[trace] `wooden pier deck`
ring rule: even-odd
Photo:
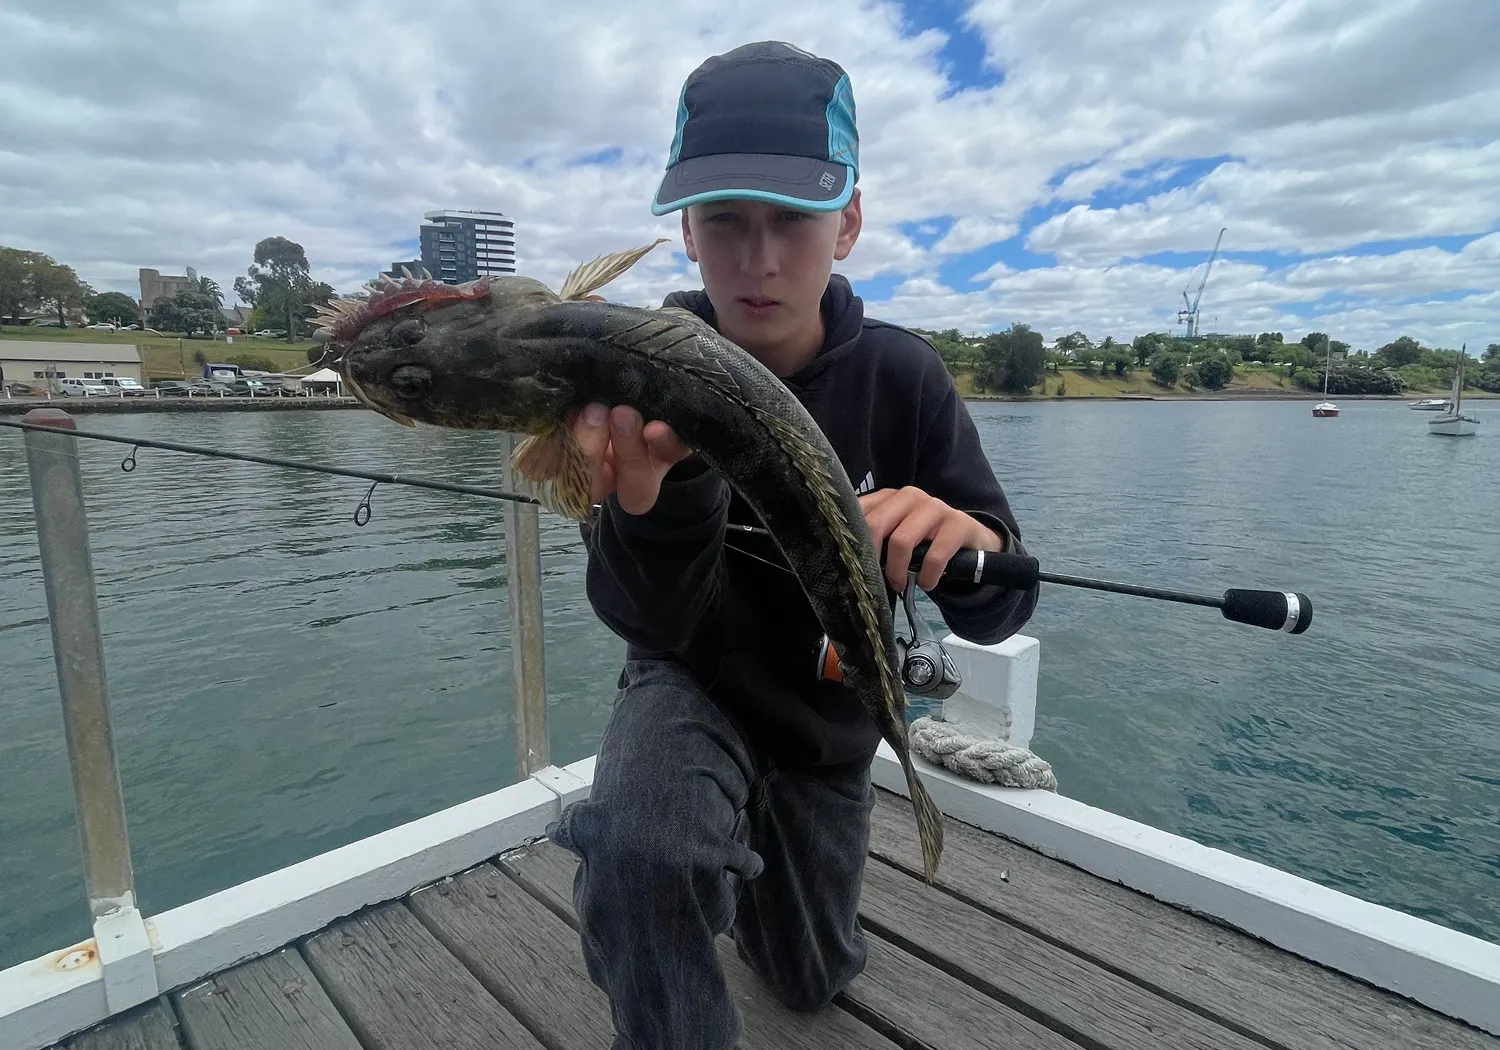
[[[861,913],[872,946],[868,969],[831,1007],[815,1015],[793,1013],[770,999],[724,938],[720,955],[746,1019],[742,1048],[833,1050],[851,1047],[1060,1050],[1267,1050],[1498,1050],[1500,1040],[1413,1003],[950,818],[943,868],[935,888],[922,883],[914,822],[906,799],[881,790]],[[587,980],[578,948],[570,896],[574,858],[551,843],[538,841],[388,903],[365,909],[292,944],[176,991],[60,1044],[73,1050],[394,1050],[518,1047],[563,1050],[609,1047],[612,1031],[605,999]]]

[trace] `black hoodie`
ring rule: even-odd
[[[719,475],[691,457],[668,472],[655,505],[641,516],[624,513],[613,495],[583,533],[588,547],[587,592],[597,616],[627,643],[627,659],[668,658],[683,663],[746,736],[784,765],[801,766],[867,762],[879,743],[879,731],[848,686],[816,679],[816,656],[822,632],[797,581],[767,536],[736,531],[731,526],[762,524]],[[862,301],[842,276],[834,274],[821,302],[827,337],[816,358],[784,380],[826,434],[858,492],[913,485],[970,514],[1002,536],[1008,551],[1024,553],[1015,519],[978,440],[976,429],[944,363],[931,345],[906,329],[864,317]],[[986,585],[944,583],[928,594],[953,633],[980,644],[995,644],[1016,632],[1033,613],[1038,590],[1017,591]],[[705,291],[673,292],[663,304],[688,308],[713,325],[714,312]]]

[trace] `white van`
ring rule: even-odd
[[[99,379],[65,379],[59,380],[61,392],[64,396],[108,396],[109,390]]]
[[[104,385],[109,393],[115,396],[144,396],[148,393],[146,389],[132,377],[104,377],[96,381]]]

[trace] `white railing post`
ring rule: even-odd
[[[150,942],[136,904],[131,857],[109,709],[98,604],[90,553],[74,419],[62,409],[38,408],[26,414],[22,421],[49,429],[24,431],[34,510],[81,844],[85,887],[109,1009],[123,1010],[157,995],[156,977]]]
[[[1036,701],[1040,654],[1039,639],[1019,633],[995,645],[979,645],[950,633],[941,640],[962,677],[960,689],[943,702],[942,718],[964,734],[981,738],[1003,740],[1016,747],[1028,749],[1035,725]]]
[[[505,523],[507,574],[517,776],[524,779],[550,764],[545,678],[538,504],[513,501],[506,502]],[[514,491],[515,485],[512,457],[519,442],[515,434],[507,434],[503,468],[504,488]]]

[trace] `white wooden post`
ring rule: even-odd
[[[975,737],[1003,740],[1018,748],[1029,748],[1035,725],[1036,700],[1040,655],[1039,639],[1019,633],[995,645],[979,645],[949,633],[942,641],[962,677],[960,689],[943,702],[942,718],[960,731]]]

